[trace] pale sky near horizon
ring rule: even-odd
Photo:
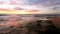
[[[35,10],[41,10],[43,12],[50,13],[49,11],[51,11],[51,13],[55,13],[59,14],[57,13],[60,13],[60,9],[59,11],[60,7],[60,0],[11,0],[17,3],[18,4],[20,4],[19,7],[26,10],[26,9],[30,10],[28,9]],[[0,4],[0,9],[2,7],[3,8],[14,8],[14,5],[4,4]],[[0,2],[3,1],[3,2],[7,2],[7,3],[12,1],[10,0],[0,0]],[[47,6],[48,8],[48,9],[46,8]],[[15,7],[17,7],[16,5]],[[7,5],[7,6],[6,7],[6,5]],[[55,7],[55,5],[56,5],[56,6]],[[5,7],[3,7],[3,6],[4,6]],[[52,6],[54,7],[51,7]],[[49,7],[50,7],[51,8],[49,8]]]

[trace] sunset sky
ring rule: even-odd
[[[18,10],[40,10],[38,11],[43,13],[50,14],[48,13],[52,14],[50,13],[56,14],[60,14],[60,9],[59,11],[60,7],[60,0],[0,0],[0,9],[5,9]]]

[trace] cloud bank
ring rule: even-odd
[[[60,12],[59,8],[60,10],[60,0],[22,0],[24,1],[20,0],[0,0],[0,8],[10,9],[14,9],[17,10],[19,8],[15,9],[17,7],[19,7],[20,11],[21,9],[26,10],[39,10],[44,13],[50,13],[51,14],[52,13],[59,14]],[[57,9],[57,7],[58,7],[58,8]]]

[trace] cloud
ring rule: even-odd
[[[60,5],[54,5],[56,6],[45,7],[44,9],[40,10],[42,12],[46,14],[60,14]]]
[[[59,10],[60,8],[57,8],[57,7],[60,7],[60,0],[13,0],[13,1],[11,0],[12,2],[16,2],[16,5],[11,5],[11,4],[2,4],[2,5],[0,5],[0,8],[9,8],[9,9],[13,9],[17,7],[20,7],[21,9],[23,9],[23,10],[40,10],[41,12],[43,12],[43,13],[57,13],[58,14],[60,13],[60,10]],[[7,2],[8,0],[4,0],[4,2]],[[3,0],[0,0],[0,1],[3,1]],[[18,10],[19,8],[17,8]],[[10,0],[9,0],[10,1]],[[11,2],[10,2],[11,3]],[[58,6],[59,5],[59,6]]]

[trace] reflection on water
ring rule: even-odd
[[[18,15],[12,14],[14,15],[4,15],[0,16],[0,34],[48,34],[52,32],[55,33],[59,32],[58,28],[56,28],[54,24],[53,25],[52,21],[49,20],[51,19],[44,17],[40,17],[39,15],[39,17],[35,15]],[[36,17],[35,18],[35,16],[36,16]]]

